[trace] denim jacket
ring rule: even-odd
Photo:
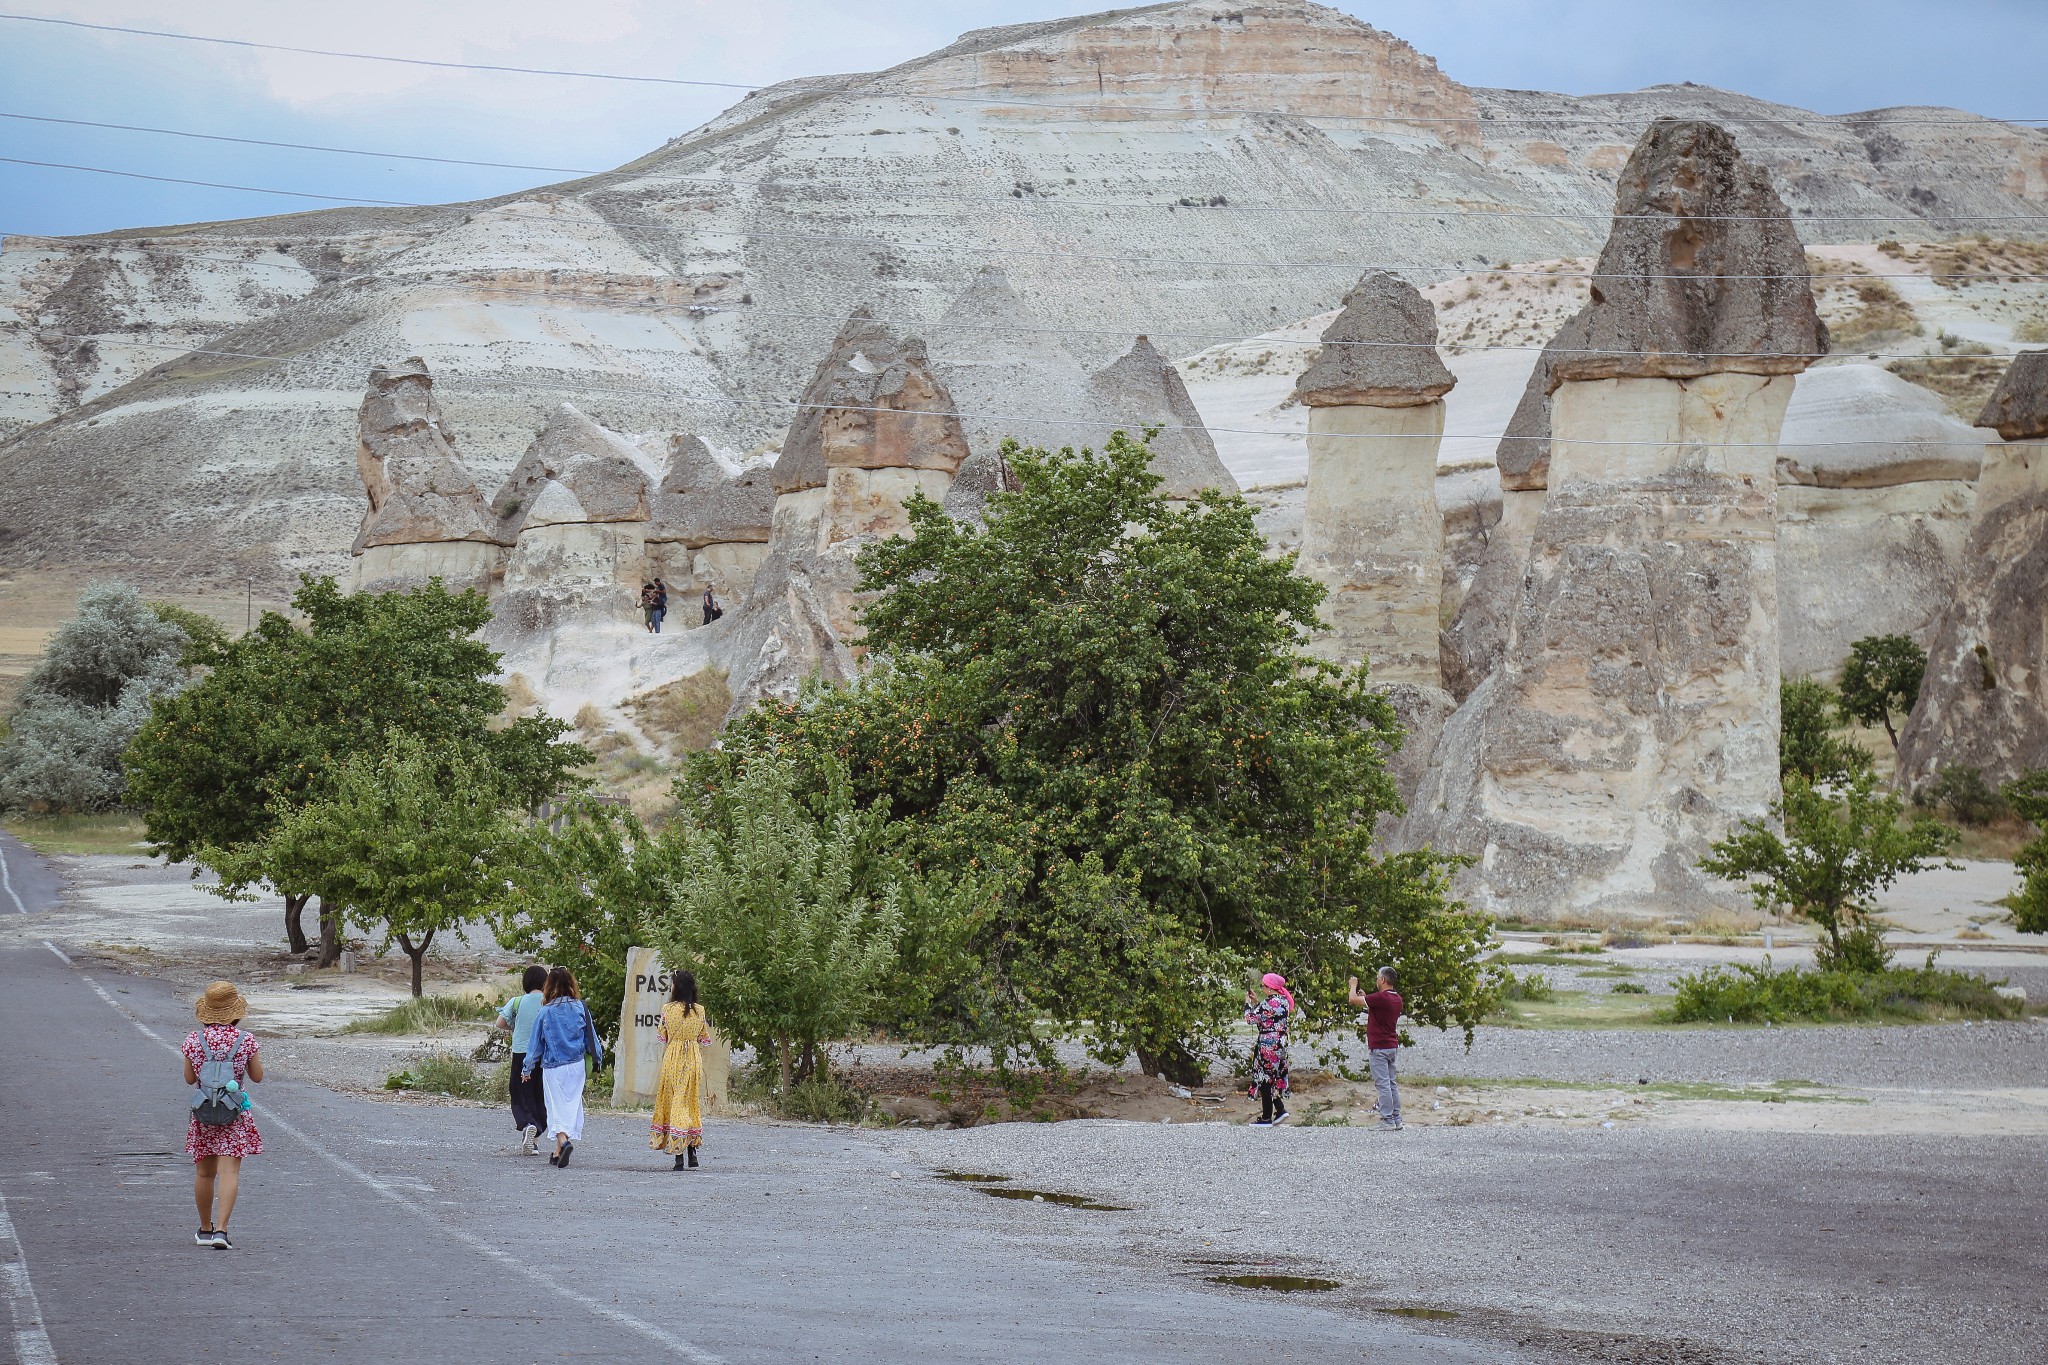
[[[588,1017],[587,1007],[579,1000],[563,996],[545,1005],[541,1010],[526,1058],[526,1066],[530,1072],[569,1065],[584,1061],[586,1053],[585,1021]],[[599,1041],[597,1061],[601,1064],[603,1047]],[[594,1027],[589,1034],[595,1039]]]

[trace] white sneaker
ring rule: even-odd
[[[537,1140],[538,1136],[538,1129],[536,1125],[529,1124],[522,1131],[522,1144],[524,1153],[533,1156],[538,1154]]]

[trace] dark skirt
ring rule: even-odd
[[[530,1125],[544,1131],[547,1123],[541,1070],[536,1069],[530,1080],[523,1080],[521,1074],[525,1061],[525,1054],[514,1053],[511,1058],[510,1101],[515,1128],[523,1130]]]

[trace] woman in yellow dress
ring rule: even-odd
[[[664,1006],[659,1036],[666,1045],[657,1086],[649,1147],[673,1154],[675,1170],[696,1169],[702,1137],[703,1048],[711,1042],[708,1024],[699,1003],[694,974],[679,969],[672,974],[670,999]]]

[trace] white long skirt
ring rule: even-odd
[[[563,1135],[573,1141],[580,1141],[583,1135],[584,1117],[583,1093],[585,1082],[585,1061],[579,1061],[556,1067],[544,1067],[542,1071],[544,1096],[549,1135]]]

